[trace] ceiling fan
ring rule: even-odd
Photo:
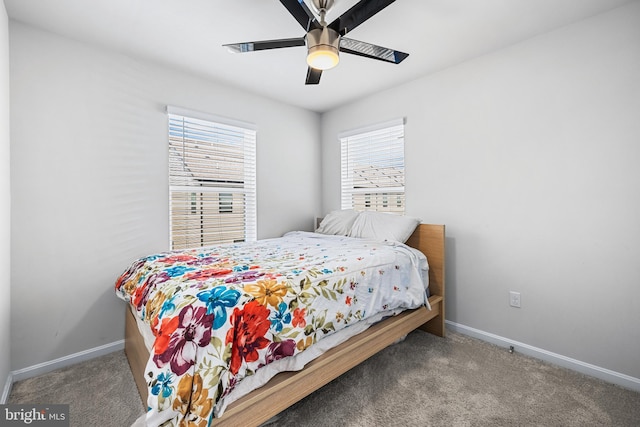
[[[228,44],[224,45],[233,53],[242,53],[262,50],[306,46],[308,51],[307,58],[308,69],[306,79],[306,85],[318,84],[323,71],[335,67],[339,61],[339,51],[378,60],[398,64],[407,58],[409,54],[391,49],[344,37],[348,33],[396,0],[361,0],[335,20],[328,25],[325,20],[326,14],[334,4],[334,0],[313,0],[313,6],[319,17],[319,21],[303,0],[280,0],[290,13],[307,32],[304,37]]]

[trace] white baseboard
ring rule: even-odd
[[[79,352],[50,361],[42,363],[14,371],[12,371],[10,375],[12,383],[18,381],[44,374],[52,371],[108,354],[117,351],[124,349],[124,340],[120,340],[115,342]]]
[[[12,374],[10,373],[9,373],[1,396],[0,399],[0,404],[6,404],[11,391],[12,386],[13,382]]]
[[[515,351],[538,359],[588,375],[625,388],[640,392],[640,379],[593,365],[523,343],[509,339],[490,333],[446,320],[445,323],[450,330],[466,335],[506,348],[513,346]]]

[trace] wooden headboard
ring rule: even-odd
[[[420,224],[406,242],[407,245],[417,249],[426,255],[429,265],[429,289],[431,295],[438,295],[444,297],[445,291],[445,225]]]

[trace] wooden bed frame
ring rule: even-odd
[[[406,243],[410,246],[418,249],[426,255],[429,263],[429,285],[431,310],[427,310],[424,306],[381,321],[310,362],[300,371],[279,373],[265,385],[229,405],[221,418],[214,419],[213,426],[257,426],[269,419],[393,343],[408,333],[418,328],[442,337],[445,335],[445,225],[420,224]],[[127,309],[125,328],[125,351],[145,409],[148,391],[144,376],[144,372],[149,355],[131,310]]]

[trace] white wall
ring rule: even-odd
[[[0,300],[0,390],[3,390],[10,371],[10,300],[8,296],[10,292],[10,217],[11,209],[10,186],[10,130],[9,95],[10,91],[9,60],[9,30],[8,19],[4,3],[0,0],[0,294],[4,296]]]
[[[640,379],[640,162],[640,1],[629,5],[459,65],[324,114],[322,120],[323,150],[323,208],[325,212],[340,207],[338,132],[399,117],[406,117],[406,174],[407,213],[429,222],[447,224],[447,320]],[[522,309],[508,306],[508,290],[521,291]]]
[[[165,106],[169,104],[254,123],[257,127],[258,195],[258,238],[274,237],[292,229],[311,229],[313,217],[320,212],[319,115],[171,70],[63,38],[11,21],[11,98],[12,120],[11,187],[13,196],[11,265],[12,269],[12,368],[16,370],[123,339],[124,305],[116,298],[112,287],[118,275],[137,256],[168,249],[167,128]]]

